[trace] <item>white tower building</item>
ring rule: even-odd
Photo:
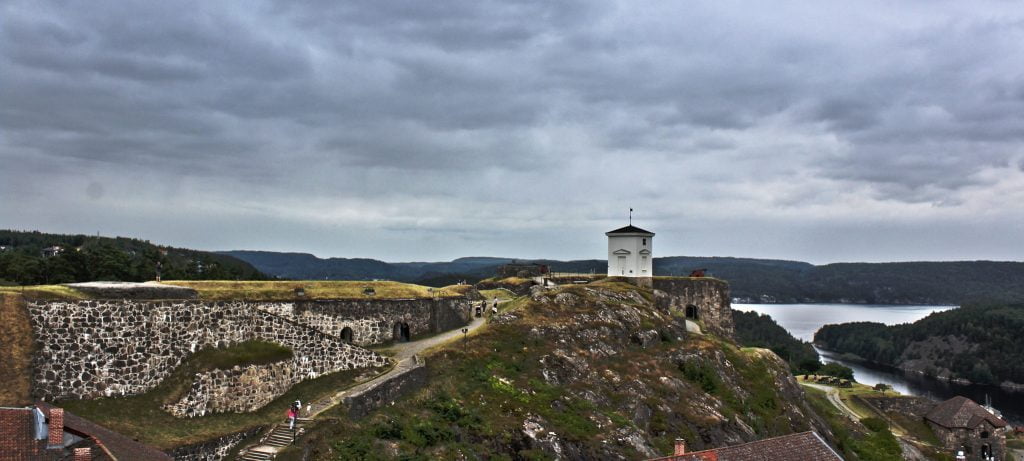
[[[608,276],[641,277],[653,277],[652,253],[654,233],[630,225],[605,233],[608,238]]]

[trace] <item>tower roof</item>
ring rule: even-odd
[[[650,236],[654,236],[654,233],[637,227],[632,225],[628,225],[628,226],[607,232],[606,235],[610,236],[617,234],[644,234]]]

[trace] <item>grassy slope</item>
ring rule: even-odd
[[[302,288],[306,291],[303,299],[398,299],[452,297],[464,296],[472,287],[468,285],[456,285],[440,288],[433,288],[412,284],[388,281],[176,281],[164,281],[165,284],[192,288],[198,292],[200,299],[217,301],[238,300],[258,301],[299,299],[294,292],[295,288]],[[91,299],[90,295],[63,285],[0,286],[0,294],[22,295],[30,299],[55,300],[64,300]],[[375,294],[371,296],[364,294],[364,288],[373,287]]]
[[[884,428],[884,421],[882,430],[874,431],[868,429],[865,425],[853,422],[844,415],[828,401],[824,391],[811,388],[805,388],[805,393],[815,412],[825,418],[829,424],[835,437],[839,449],[845,458],[852,461],[889,461],[901,459],[899,445],[892,433]]]
[[[166,284],[188,287],[197,290],[200,299],[213,300],[287,300],[296,299],[295,288],[302,288],[306,291],[304,299],[391,299],[445,297],[462,296],[470,286],[453,286],[431,289],[425,286],[389,281],[165,281]],[[373,288],[375,294],[371,296],[364,294],[365,288]]]
[[[31,286],[0,286],[0,294],[13,295],[22,295],[26,298],[35,299],[51,300],[68,299],[87,299],[88,295],[72,288],[61,285],[33,285]]]
[[[298,384],[282,396],[256,412],[240,414],[220,414],[188,419],[175,418],[160,408],[164,403],[176,401],[188,390],[195,373],[205,370],[255,363],[267,363],[291,357],[291,351],[273,344],[253,341],[223,349],[205,349],[191,356],[157,387],[147,393],[135,396],[58,402],[57,404],[78,415],[157,448],[166,449],[197,442],[259,426],[281,421],[290,403],[297,399],[311,401],[333,393],[352,384],[356,377],[364,373],[376,373],[383,370],[362,369],[341,371]]]
[[[707,411],[706,404],[718,405],[726,418],[741,416],[761,436],[777,435],[808,429],[806,421],[788,421],[783,408],[785,404],[775,386],[762,350],[744,350],[710,336],[694,337],[679,341],[670,338],[646,349],[626,344],[618,354],[600,360],[598,380],[573,379],[561,385],[548,384],[542,373],[542,359],[565,344],[559,337],[533,335],[532,329],[575,324],[584,331],[600,327],[603,321],[577,322],[573,318],[595,314],[592,308],[544,305],[521,298],[513,309],[521,318],[514,323],[493,324],[469,337],[468,343],[459,342],[438,350],[426,359],[430,373],[429,386],[360,422],[349,421],[337,412],[338,424],[323,426],[311,436],[315,459],[452,459],[484,457],[491,459],[546,459],[543,452],[523,446],[523,420],[533,415],[543,418],[545,429],[577,447],[587,457],[600,457],[609,446],[631,459],[643,456],[612,434],[633,431],[649,433],[658,452],[670,452],[675,437],[684,436],[696,449],[708,443],[704,431],[723,431],[722,421]],[[683,351],[707,357],[725,356],[733,368],[730,378],[722,378],[711,364],[682,367],[668,357]],[[653,411],[648,420],[638,423],[628,408],[639,399]],[[607,283],[610,292],[635,292],[636,287]],[[568,327],[561,338],[569,340],[569,349],[579,333]],[[739,395],[724,379],[736,379],[746,395]],[[582,287],[566,287],[560,292],[584,293]],[[636,389],[633,382],[642,381],[643,392]],[[579,397],[597,394],[596,400]]]
[[[18,406],[27,404],[31,402],[30,390],[31,358],[34,346],[31,326],[28,314],[24,304],[24,299],[19,294],[0,293],[0,325],[3,325],[4,332],[0,337],[0,384],[0,406]]]

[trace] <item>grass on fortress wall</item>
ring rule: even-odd
[[[204,348],[192,356],[190,362],[198,367],[196,372],[206,371],[216,369],[224,369],[236,366],[259,365],[277,362],[293,358],[293,352],[288,348],[271,342],[256,340],[250,340],[225,348]]]
[[[211,300],[238,300],[261,301],[305,299],[397,299],[463,296],[471,286],[467,285],[458,285],[441,288],[436,288],[391,281],[165,281],[166,284],[191,288],[197,291],[200,299]],[[294,291],[300,287],[306,292],[302,298],[298,297]],[[363,294],[367,288],[373,288],[374,295]]]
[[[144,394],[125,397],[116,397],[87,400],[59,401],[56,405],[85,418],[151,446],[164,450],[203,441],[255,427],[284,421],[287,408],[293,400],[312,401],[330,395],[353,384],[356,378],[364,373],[376,375],[384,369],[345,370],[302,382],[263,408],[251,413],[220,413],[197,418],[176,418],[160,408],[163,404],[177,401],[189,391],[195,373],[216,368],[229,368],[235,365],[262,364],[288,359],[293,355],[289,349],[272,343],[257,341],[250,341],[222,349],[210,348],[201,350],[187,359],[167,378],[155,388]]]
[[[51,300],[82,299],[89,299],[88,295],[72,288],[61,285],[33,285],[29,286],[0,286],[0,294],[22,295],[26,298],[36,299]]]
[[[31,358],[34,349],[33,334],[29,317],[23,297],[18,294],[0,293],[0,321],[3,325],[4,334],[0,336],[0,384],[0,406],[19,406],[28,404],[32,401],[30,393]]]

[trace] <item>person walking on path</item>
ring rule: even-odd
[[[287,412],[287,416],[289,421],[289,429],[294,431],[294,427],[297,415],[296,410],[293,408],[289,408]]]

